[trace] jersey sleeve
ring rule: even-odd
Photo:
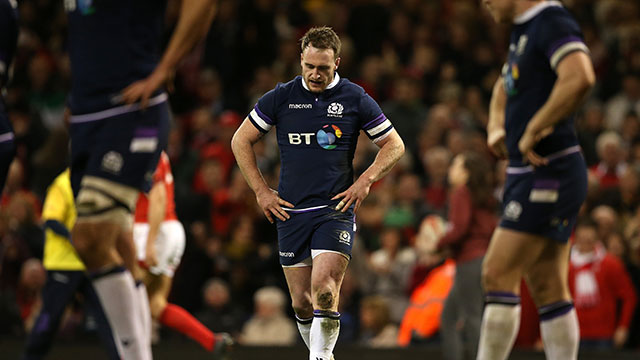
[[[363,124],[361,128],[373,142],[377,142],[387,137],[393,128],[392,124],[386,117],[377,103],[366,93],[361,96],[359,108],[361,123]]]
[[[577,51],[581,51],[589,54],[588,48],[584,42],[583,36],[578,24],[567,12],[554,12],[545,17],[543,26],[538,41],[538,46],[545,55],[549,61],[550,67],[555,71],[561,60],[570,54]]]
[[[260,98],[250,113],[248,117],[254,126],[261,132],[266,133],[275,125],[276,101],[276,93],[279,87],[276,87],[265,94]]]

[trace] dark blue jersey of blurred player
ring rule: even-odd
[[[161,39],[164,23],[166,0],[75,0],[65,2],[69,24],[69,51],[73,75],[70,102],[70,106],[73,114],[85,114],[107,109],[121,104],[120,92],[135,81],[146,78],[156,67],[161,55]]]
[[[12,127],[8,117],[5,102],[4,104],[3,93],[9,79],[9,72],[16,49],[18,34],[18,23],[17,4],[15,0],[0,0],[0,193],[2,192],[10,164],[14,156],[15,151],[14,136]]]
[[[526,13],[515,21],[511,32],[508,60],[503,69],[503,80],[507,99],[505,119],[506,141],[511,166],[523,166],[523,157],[518,148],[518,142],[522,136],[529,121],[546,102],[557,79],[556,67],[565,56],[575,51],[588,52],[580,28],[568,11],[557,2],[550,1],[538,12]],[[552,133],[540,141],[535,148],[536,153],[542,156],[548,156],[576,146],[578,142],[574,127],[574,113],[555,125]]]
[[[542,235],[566,243],[575,222],[578,210],[586,195],[586,168],[583,160],[574,127],[574,112],[556,123],[552,132],[541,140],[534,148],[535,153],[549,160],[548,165],[535,168],[526,164],[518,145],[530,120],[547,101],[557,80],[556,67],[564,57],[576,51],[588,52],[580,28],[568,11],[558,2],[550,1],[515,19],[511,35],[508,60],[503,69],[503,84],[507,97],[505,118],[506,144],[509,157],[508,173],[504,199],[504,213],[501,226],[530,233]]]
[[[164,23],[166,1],[138,0],[74,0],[65,2],[69,23],[69,50],[72,74],[72,85],[69,103],[72,115],[70,132],[72,140],[72,186],[77,196],[82,176],[95,176],[137,189],[148,190],[149,181],[167,137],[169,112],[166,102],[167,94],[158,89],[149,101],[149,108],[142,113],[138,104],[124,105],[122,99],[121,92],[130,85],[149,76],[157,66],[161,55],[161,39]],[[82,203],[78,212],[82,217]]]
[[[391,122],[387,119],[378,105],[362,88],[346,79],[340,78],[336,72],[334,79],[324,92],[319,94],[310,92],[300,75],[285,84],[279,84],[261,98],[248,117],[260,132],[268,132],[272,126],[276,127],[278,145],[280,150],[281,168],[278,191],[281,197],[295,205],[294,212],[308,211],[337,204],[338,200],[330,201],[332,197],[345,190],[353,183],[354,173],[352,162],[360,130],[364,130],[368,137],[375,142],[384,139],[393,128]]]

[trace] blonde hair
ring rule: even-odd
[[[309,29],[300,40],[301,44],[301,51],[304,51],[310,45],[319,49],[332,49],[334,52],[334,58],[338,58],[341,50],[341,42],[338,36],[332,28],[324,26],[322,27],[316,27]]]

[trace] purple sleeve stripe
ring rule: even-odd
[[[271,125],[275,124],[274,123],[271,119],[262,112],[261,112],[256,103],[256,106],[255,104],[254,108],[260,117],[267,123]]]
[[[372,128],[378,125],[384,121],[385,119],[386,121],[386,117],[383,112],[380,115],[373,120],[365,124],[362,128],[366,130],[367,129]]]
[[[260,132],[267,133],[268,131],[259,126],[257,122],[253,119],[251,115],[248,116],[248,117],[250,121]]]
[[[582,38],[581,38],[577,36],[573,35],[561,39],[554,42],[547,53],[547,57],[550,59],[559,48],[565,44],[572,42],[584,42]]]
[[[389,126],[382,131],[381,131],[373,136],[369,136],[368,132],[367,135],[371,140],[378,138],[383,135],[387,133],[393,129],[393,125]],[[365,132],[366,134],[366,131]]]

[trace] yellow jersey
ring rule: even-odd
[[[76,212],[73,194],[70,181],[70,171],[68,168],[58,176],[49,187],[47,193],[43,206],[42,219],[45,228],[44,267],[48,270],[62,270],[66,271],[81,270],[85,270],[85,266],[80,259],[70,241],[70,232],[74,225],[76,220]]]

